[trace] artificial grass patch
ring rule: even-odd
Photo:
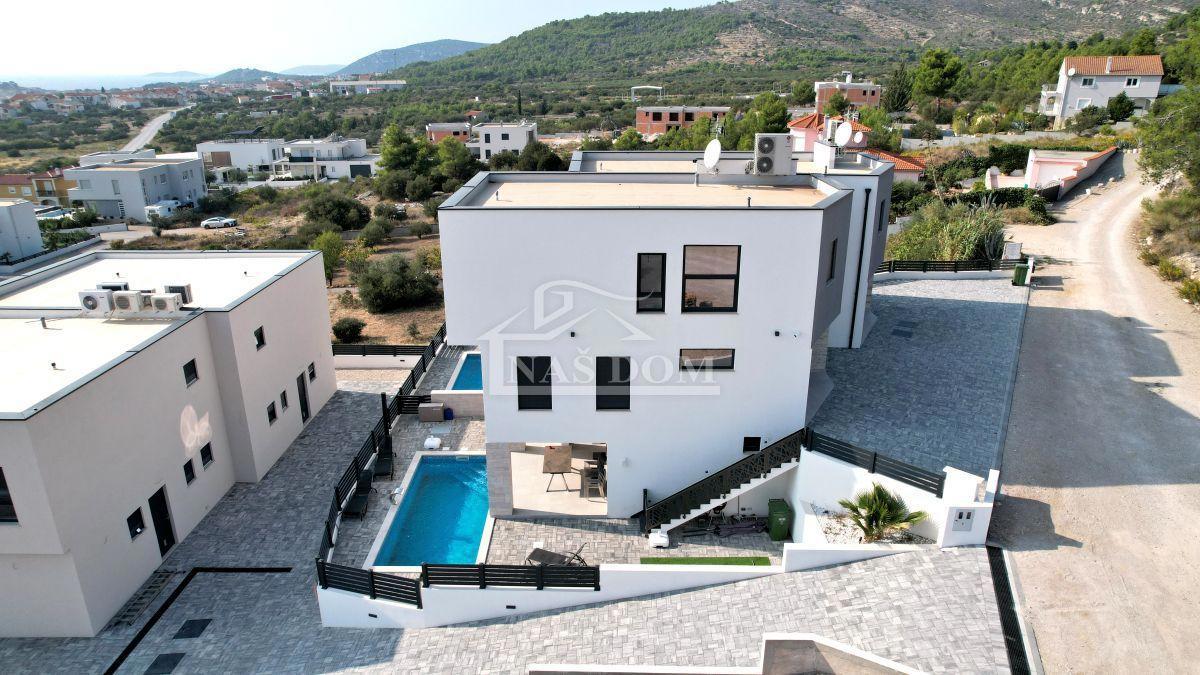
[[[729,556],[727,557],[644,557],[640,559],[641,564],[664,564],[687,565],[735,565],[758,566],[771,566],[770,558],[763,556]]]

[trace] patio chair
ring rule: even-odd
[[[374,477],[387,476],[394,479],[394,455],[391,449],[385,445],[380,451],[374,465]]]
[[[606,497],[606,471],[605,465],[597,462],[590,461],[586,463],[581,476],[582,483],[581,488],[581,495],[584,499],[591,497],[595,493],[602,497]]]
[[[363,470],[359,475],[356,485],[355,491],[346,507],[342,511],[343,517],[352,517],[362,519],[366,514],[369,502],[369,496],[371,488],[372,474],[371,470]]]
[[[570,491],[565,475],[572,472],[572,451],[570,443],[546,447],[543,453],[543,474],[551,474],[545,491],[549,492],[555,475],[559,475],[563,482],[565,490]]]
[[[547,565],[558,566],[587,566],[587,562],[579,555],[587,543],[583,543],[575,552],[567,554],[556,553],[542,548],[533,548],[529,553],[525,561],[525,565],[543,566]]]

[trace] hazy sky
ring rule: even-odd
[[[254,67],[276,71],[302,65],[345,64],[377,50],[445,38],[494,42],[553,20],[607,12],[689,7],[712,4],[713,0],[288,0],[273,2],[258,0],[183,2],[156,0],[61,0],[50,8],[38,2],[5,2],[0,51],[0,80],[17,79],[22,75],[49,77],[84,75],[127,75],[188,70],[210,75],[237,67]]]

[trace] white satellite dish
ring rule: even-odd
[[[1074,67],[1070,67],[1072,68],[1069,68],[1067,73],[1068,75],[1073,77],[1076,73],[1076,69]]]
[[[849,122],[844,122],[839,125],[835,131],[834,140],[836,145],[840,147],[844,147],[852,140],[853,130]]]
[[[722,148],[719,139],[713,139],[707,145],[704,151],[703,158],[703,165],[710,171],[716,171],[721,157]]]
[[[860,131],[856,131],[853,136],[853,139],[856,145],[861,145],[865,139],[864,134]]]

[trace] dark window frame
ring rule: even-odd
[[[710,347],[708,348],[681,348],[679,351],[679,369],[687,371],[703,371],[707,370],[718,371],[733,371],[735,364],[736,349],[732,348],[718,348]],[[703,361],[690,366],[684,359],[684,353],[690,351],[713,351],[715,350],[728,350],[729,354],[729,361],[728,365],[717,365],[711,361],[706,364]]]
[[[209,442],[202,446],[199,453],[202,461],[202,466],[205,470],[216,460],[213,454],[211,442]]]
[[[501,133],[501,141],[506,141],[510,140],[509,134],[507,133]]]
[[[620,356],[597,356],[596,361],[596,410],[630,411],[631,361],[630,357]]]
[[[715,244],[693,244],[683,246],[681,298],[681,311],[685,313],[736,313],[739,305],[741,257],[741,245]],[[737,262],[734,274],[687,274],[687,250],[693,247],[723,247],[736,248],[737,254]],[[698,306],[688,307],[687,302],[687,283],[689,279],[704,280],[733,280],[733,304],[729,307],[702,307]]]
[[[183,370],[186,386],[190,387],[193,384],[199,380],[198,367],[196,363],[196,359],[193,358],[183,365]]]
[[[289,407],[287,394],[286,390],[280,392],[280,396],[281,412],[286,411]]]
[[[746,436],[743,439],[743,452],[746,453],[759,451],[762,447],[762,437]]]
[[[837,277],[837,263],[838,239],[834,238],[831,243],[830,248],[830,258],[826,281],[827,285],[834,282]]]
[[[267,416],[269,425],[272,425],[278,421],[278,415],[275,402],[271,401],[267,407]]]
[[[0,523],[18,523],[19,519],[16,513],[15,504],[2,467],[0,467]]]
[[[186,484],[189,485],[195,481],[196,475],[193,459],[189,458],[183,465],[183,470]]]
[[[877,228],[877,232],[883,232],[884,228],[884,224],[887,220],[889,201],[887,200],[883,200],[880,206],[880,210]]]
[[[666,265],[666,253],[638,253],[635,284],[636,306],[636,313],[665,313]],[[660,291],[642,291],[643,258],[657,257],[660,265],[659,283]],[[657,308],[651,306],[656,299]]]
[[[515,358],[517,390],[517,400],[518,410],[553,410],[552,377],[552,367],[551,356],[520,356]],[[522,389],[526,390],[523,394]]]
[[[253,333],[255,338],[256,350],[260,350],[266,346],[264,326],[259,326]]]
[[[146,531],[146,527],[144,518],[140,505],[135,511],[128,516],[126,520],[129,533],[132,541],[135,540]]]
[[[315,381],[316,377],[317,378],[315,366],[315,362],[311,362],[308,366],[308,378],[309,382]]]

